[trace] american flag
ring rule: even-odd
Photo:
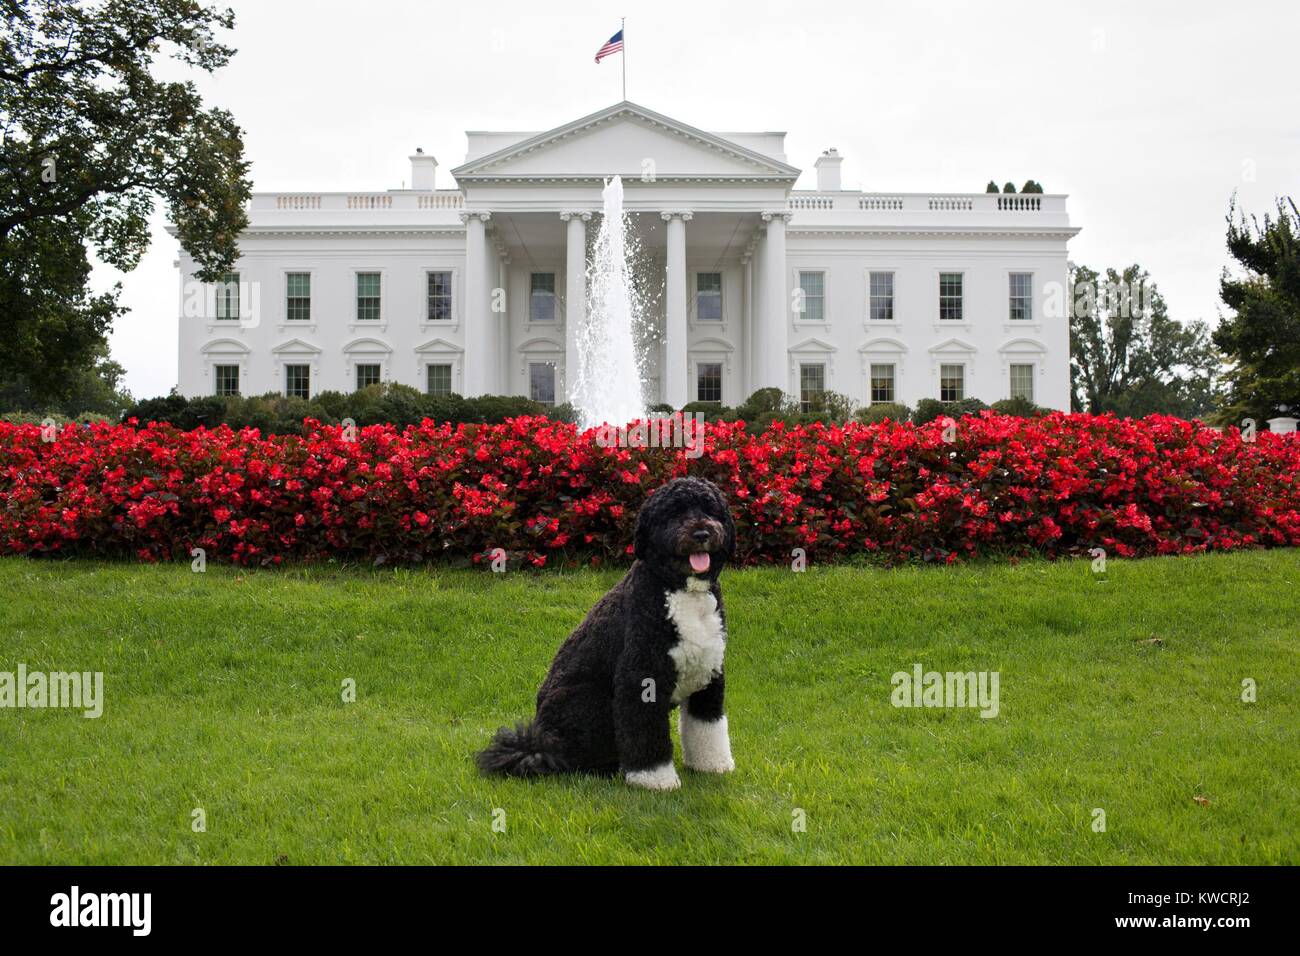
[[[598,64],[602,59],[615,53],[623,51],[623,29],[615,33],[598,51],[594,61]]]

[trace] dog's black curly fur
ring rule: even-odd
[[[673,751],[669,720],[677,674],[670,652],[680,638],[665,609],[668,594],[686,590],[688,578],[696,578],[693,588],[712,592],[720,615],[724,615],[718,577],[735,550],[735,528],[724,496],[713,483],[698,478],[678,478],[654,491],[640,511],[634,535],[635,561],[625,577],[596,603],[583,622],[561,646],[538,693],[536,715],[531,722],[501,728],[476,761],[482,772],[527,777],[568,772],[612,773],[641,771],[672,763]],[[724,680],[720,672],[706,686],[685,698],[690,717],[709,722],[723,716]],[[711,555],[707,572],[695,573],[689,556],[702,550]],[[654,701],[644,700],[645,679],[655,681]]]

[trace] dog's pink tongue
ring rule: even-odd
[[[704,552],[698,552],[690,555],[689,561],[693,571],[696,573],[704,573],[708,571],[710,566],[710,557],[708,553]]]

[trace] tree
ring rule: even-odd
[[[995,194],[999,193],[999,189],[996,183],[991,179],[986,186],[986,194]]]
[[[117,362],[111,359],[107,342],[102,342],[95,350],[91,365],[75,369],[63,384],[58,399],[39,401],[33,395],[29,381],[20,373],[0,381],[0,410],[41,413],[53,412],[72,418],[87,412],[116,419],[135,402],[124,386],[125,369]]]
[[[1021,191],[1022,194],[1043,194],[1043,187],[1037,181],[1030,179],[1022,186]]]
[[[1014,183],[1008,182],[1003,185],[1002,192],[1006,194],[1016,194],[1016,188]]]
[[[1237,215],[1235,201],[1229,210],[1227,244],[1230,253],[1245,273],[1234,278],[1226,267],[1221,278],[1221,298],[1234,313],[1223,318],[1212,338],[1228,359],[1219,417],[1220,421],[1238,423],[1247,416],[1261,422],[1277,415],[1283,406],[1293,410],[1300,407],[1300,213],[1293,199],[1278,200],[1276,220],[1266,214],[1263,223]]]
[[[114,319],[122,313],[117,290],[96,296],[89,293],[88,243],[101,260],[126,272],[135,267],[149,244],[149,217],[158,198],[165,203],[182,245],[196,260],[201,281],[216,281],[234,263],[239,232],[248,224],[244,207],[251,193],[240,130],[226,110],[206,109],[192,82],[162,82],[150,73],[161,50],[183,63],[210,73],[226,64],[235,51],[214,41],[214,29],[233,27],[233,12],[211,9],[194,0],[106,0],[95,6],[64,0],[12,0],[6,3],[0,45],[0,376],[23,376],[35,401],[62,400],[71,378],[94,362]]]
[[[1135,263],[1120,272],[1108,268],[1104,277],[1087,267],[1070,265],[1070,287],[1076,296],[1071,311],[1071,374],[1072,410],[1096,413],[1112,412],[1121,416],[1138,417],[1158,412],[1188,418],[1202,416],[1212,408],[1214,377],[1220,358],[1211,345],[1208,324],[1199,320],[1184,324],[1169,317],[1167,306],[1148,273]]]

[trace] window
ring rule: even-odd
[[[452,394],[452,366],[448,364],[429,364],[426,372],[427,380],[427,394],[431,396],[444,396]]]
[[[372,385],[380,384],[381,379],[381,365],[368,363],[367,364],[356,364],[356,389],[360,390]]]
[[[958,364],[942,364],[940,368],[940,400],[946,402],[954,402],[964,400],[964,365]]]
[[[285,365],[285,395],[289,397],[310,398],[310,366],[305,364]]]
[[[696,313],[698,321],[722,321],[722,278],[721,273],[697,273],[697,292]]]
[[[531,400],[552,406],[555,402],[555,364],[547,362],[529,363],[529,392]]]
[[[1034,398],[1033,384],[1034,364],[1011,364],[1009,368],[1010,372],[1010,398],[1023,398],[1032,402]]]
[[[537,322],[550,322],[555,320],[555,273],[532,273],[530,281],[530,321]]]
[[[356,321],[378,321],[381,316],[381,273],[357,273],[356,278]]]
[[[963,317],[963,273],[941,273],[939,279],[939,320],[944,321],[961,321]]]
[[[820,406],[822,396],[825,391],[825,365],[819,364],[800,364],[800,402],[802,411],[809,411]]]
[[[722,363],[698,363],[697,368],[697,401],[704,402],[712,402],[720,404],[722,400]]]
[[[238,272],[232,272],[226,274],[216,287],[215,316],[217,320],[238,320],[240,316],[240,277]]]
[[[1009,318],[1013,321],[1028,321],[1032,319],[1032,274],[1026,273],[1012,273],[1009,277]]]
[[[452,273],[447,271],[427,272],[427,321],[431,322],[440,321],[450,321],[452,314]]]
[[[809,322],[825,322],[825,281],[823,272],[799,272],[799,283],[803,299],[803,309],[802,320]]]
[[[895,366],[891,364],[871,364],[870,369],[870,403],[891,403],[895,401]]]
[[[239,396],[239,365],[234,365],[214,365],[215,391],[216,396]]]
[[[291,321],[309,321],[311,317],[311,273],[287,273],[286,320]]]
[[[871,272],[869,279],[869,316],[871,321],[894,321],[894,272]]]

